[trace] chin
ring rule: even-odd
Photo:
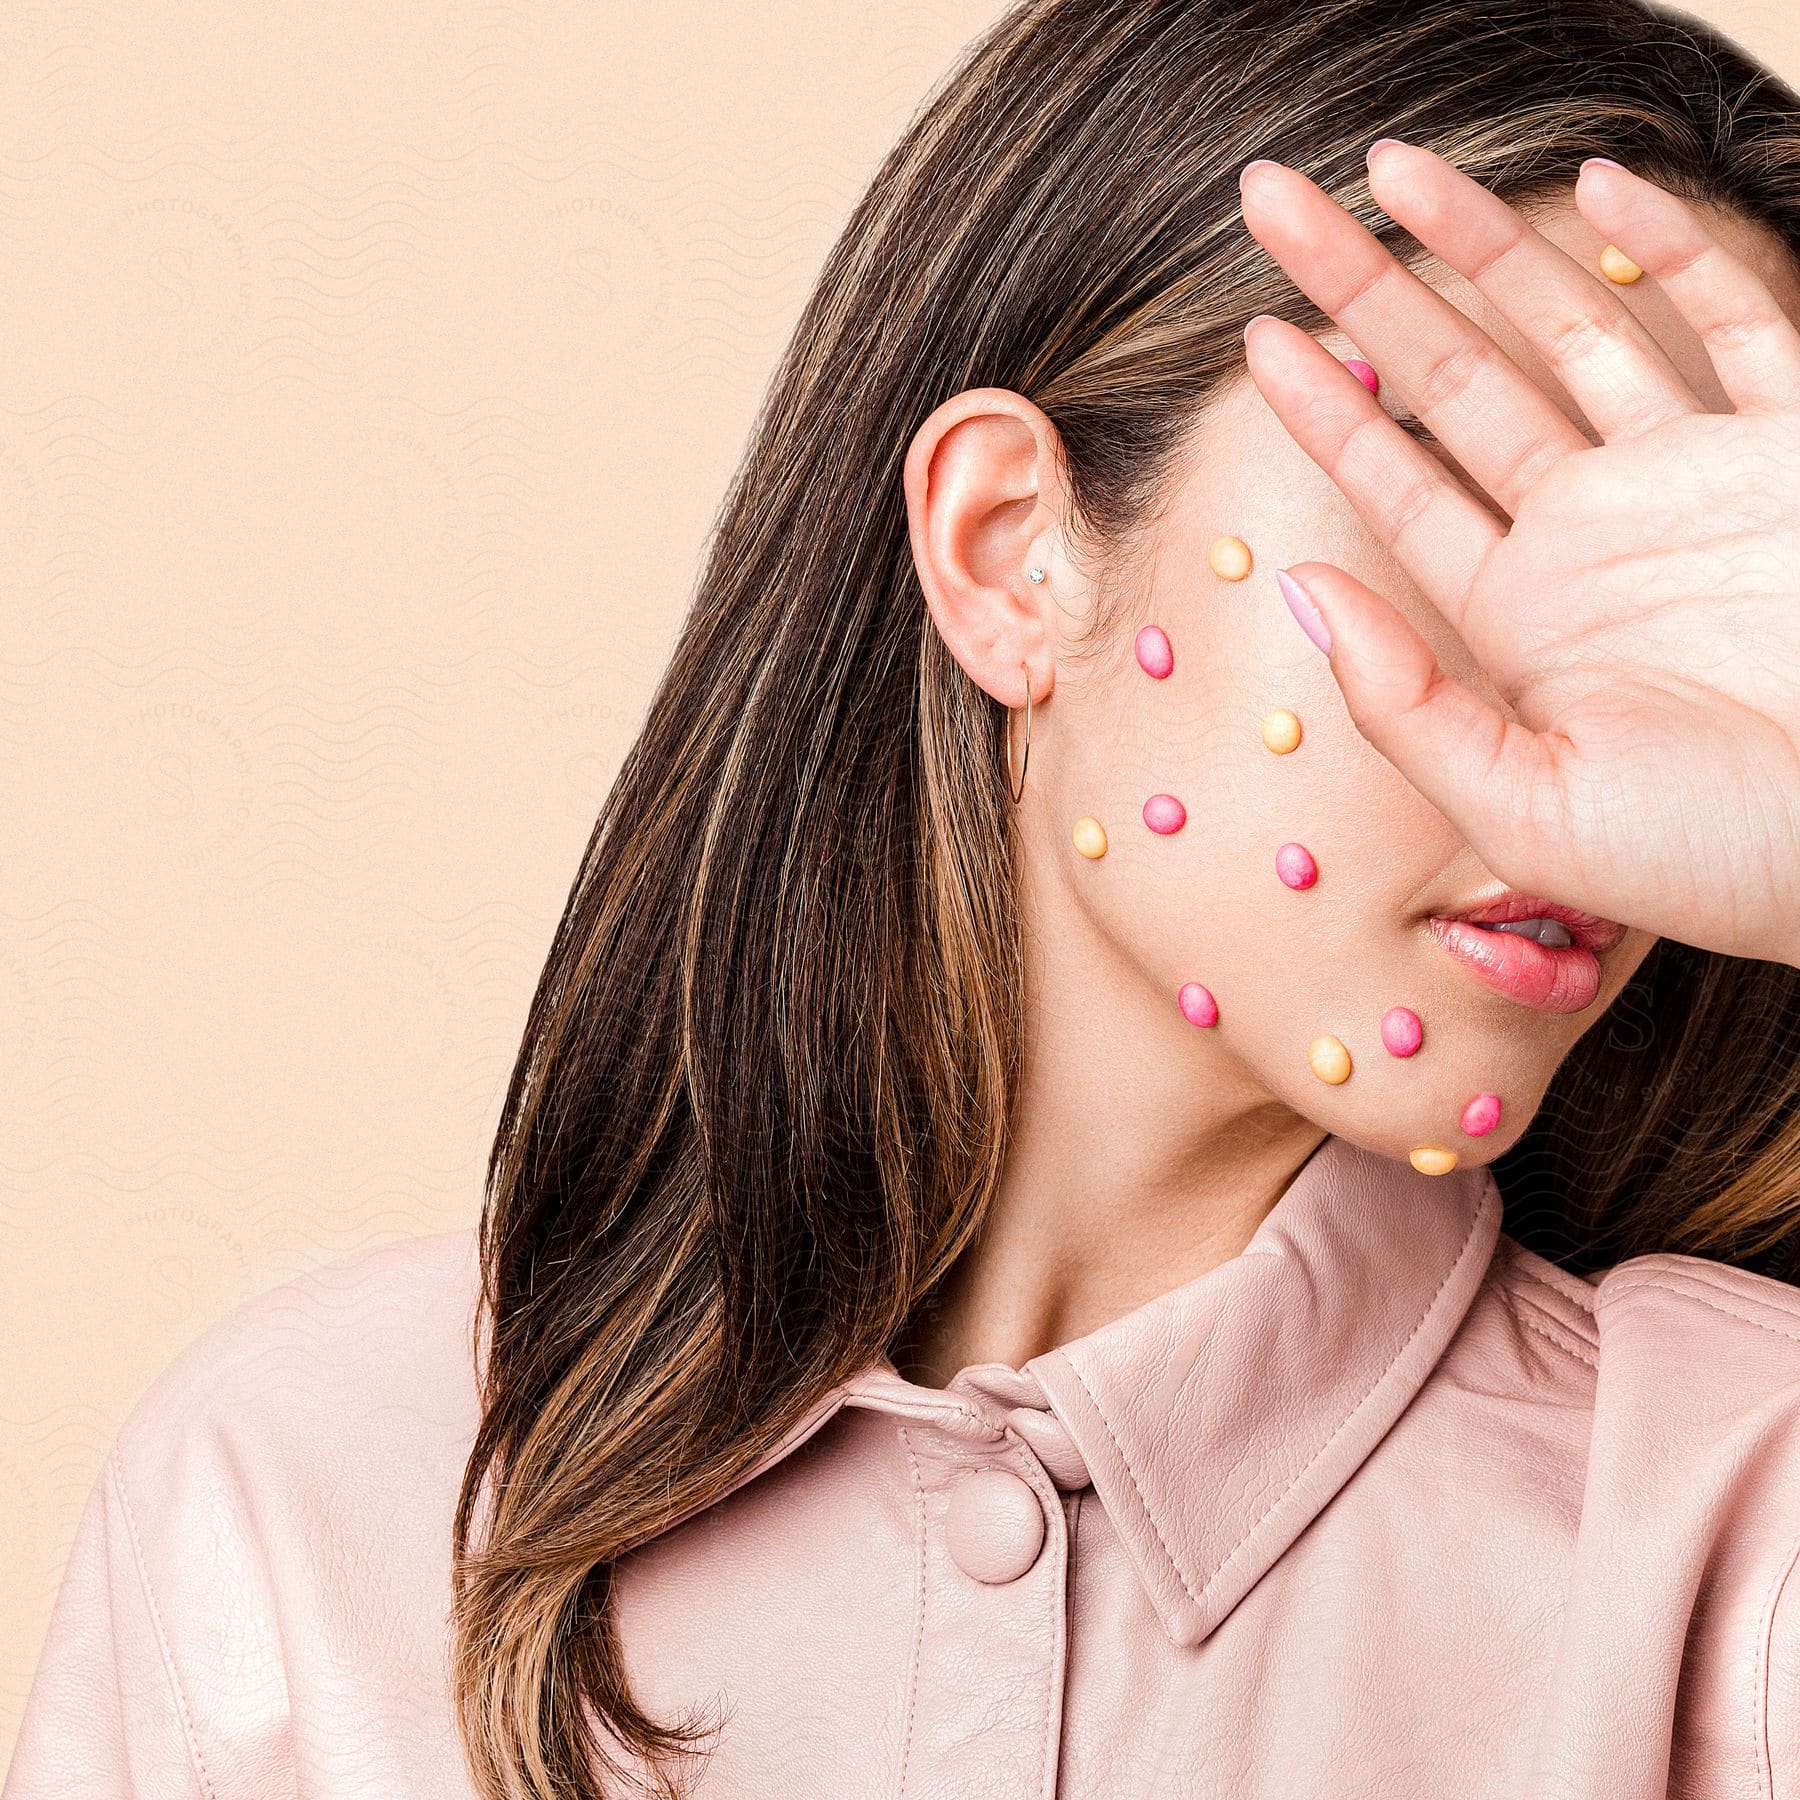
[[[1483,1061],[1482,1073],[1462,1080],[1435,1081],[1411,1103],[1376,1109],[1371,1125],[1383,1147],[1404,1158],[1416,1144],[1431,1143],[1455,1151],[1461,1164],[1493,1162],[1524,1136],[1542,1103],[1546,1082],[1529,1066],[1499,1055]]]
[[[1523,1136],[1542,1102],[1546,1081],[1529,1060],[1522,1066],[1514,1045],[1484,1046],[1479,1036],[1459,1037],[1454,1048],[1441,1045],[1433,1068],[1424,1067],[1424,1049],[1411,1059],[1392,1057],[1376,1046],[1374,1058],[1363,1056],[1345,1081],[1334,1085],[1315,1078],[1311,1088],[1297,1092],[1287,1083],[1289,1104],[1319,1127],[1378,1154],[1407,1163],[1415,1150],[1429,1147],[1454,1154],[1458,1169],[1497,1160]]]
[[[1523,1133],[1524,1126],[1498,1128],[1481,1136],[1470,1136],[1453,1127],[1445,1132],[1422,1117],[1417,1130],[1409,1130],[1405,1122],[1387,1114],[1378,1119],[1359,1120],[1354,1114],[1341,1120],[1323,1115],[1330,1109],[1314,1108],[1310,1115],[1317,1126],[1370,1152],[1432,1174],[1449,1170],[1414,1162],[1414,1152],[1436,1151],[1454,1156],[1453,1169],[1461,1171],[1485,1166],[1501,1157]]]

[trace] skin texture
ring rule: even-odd
[[[1010,707],[1022,745],[1027,670],[1033,695],[1030,769],[1015,817],[1017,877],[1025,926],[1027,1039],[1008,1160],[987,1226],[895,1353],[903,1373],[939,1385],[971,1362],[1021,1363],[1237,1255],[1326,1130],[1403,1161],[1422,1142],[1454,1148],[1465,1166],[1494,1160],[1526,1129],[1559,1062],[1603,1016],[1657,938],[1594,872],[1575,842],[1562,863],[1496,873],[1455,821],[1364,734],[1329,661],[1305,637],[1275,587],[1278,566],[1342,581],[1318,590],[1335,635],[1381,644],[1352,609],[1388,604],[1473,704],[1516,719],[1514,671],[1497,686],[1413,574],[1322,466],[1330,409],[1294,428],[1327,372],[1391,417],[1408,410],[1376,344],[1282,325],[1257,330],[1294,341],[1253,357],[1281,411],[1248,372],[1224,389],[1191,434],[1168,506],[1129,558],[1108,569],[1082,566],[1064,532],[1054,426],[1028,399],[1002,389],[973,389],[947,400],[917,432],[905,471],[914,557],[931,616],[952,653],[980,686]],[[1575,1014],[1535,1012],[1482,985],[1445,954],[1425,921],[1493,896],[1508,883],[1633,925],[1603,958],[1599,997]],[[1421,268],[1424,284],[1487,333],[1588,445],[1601,439],[1549,366],[1476,286],[1434,257]],[[1709,413],[1733,410],[1699,339],[1653,278],[1613,290]],[[1800,320],[1800,273],[1761,228],[1708,210],[1704,222]],[[1569,198],[1530,215],[1541,236],[1591,270],[1606,239]],[[1244,538],[1256,559],[1248,580],[1222,581],[1208,566],[1208,547],[1223,533]],[[1380,1021],[1396,1005],[1423,1019],[1423,1048],[1404,1059],[1383,1048]],[[1505,515],[1453,455],[1389,436],[1462,480],[1481,514],[1504,530]],[[1307,846],[1320,870],[1312,888],[1290,890],[1275,876],[1275,851],[1290,840]],[[1329,1033],[1350,1050],[1351,1078],[1329,1086],[1309,1070],[1309,1045]],[[1167,632],[1175,666],[1159,681],[1138,665],[1133,643],[1146,624]],[[1261,721],[1277,707],[1299,715],[1305,739],[1287,756],[1264,747]],[[1145,829],[1141,809],[1155,792],[1182,799],[1187,823],[1168,836]],[[1462,1108],[1483,1092],[1502,1098],[1501,1126],[1476,1139],[1460,1130]],[[1215,1027],[1189,1024],[1175,998],[1186,981],[1204,982],[1220,1009]],[[1110,848],[1096,861],[1075,853],[1069,827],[1086,813],[1105,825]],[[1378,400],[1334,359],[1363,354],[1383,376]],[[1122,608],[1114,635],[1090,642],[1086,630],[1101,598]],[[1366,681],[1357,703],[1372,718],[1381,705]]]

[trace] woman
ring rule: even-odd
[[[479,1229],[348,1258],[242,1309],[189,1348],[124,1427],[77,1537],[7,1795],[554,1796],[1688,1796],[1786,1792],[1800,1765],[1800,1293],[1781,1279],[1800,1183],[1800,99],[1699,23],[1620,1],[1030,0],[988,33],[903,137],[834,249],[773,386],[670,668],[597,825],[529,1016]]]

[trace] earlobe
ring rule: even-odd
[[[1054,621],[1048,573],[1060,483],[1055,428],[1037,406],[1009,389],[967,389],[945,402],[920,426],[909,448],[904,474],[912,555],[927,607],[948,648],[977,684],[1005,704],[1017,704],[1020,662],[1053,668]]]

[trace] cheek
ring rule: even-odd
[[[1401,1158],[1420,1139],[1473,1149],[1457,1131],[1462,1106],[1478,1091],[1505,1095],[1507,1120],[1484,1144],[1493,1155],[1524,1126],[1572,1035],[1568,1021],[1510,1010],[1449,966],[1424,925],[1425,896],[1468,851],[1458,832],[1355,731],[1328,667],[1280,601],[1274,569],[1316,557],[1350,570],[1398,603],[1455,668],[1458,645],[1326,479],[1291,446],[1250,453],[1242,441],[1200,466],[1157,547],[1156,578],[1117,641],[1059,691],[1062,709],[1046,779],[1056,845],[1077,907],[1106,946],[1092,979],[1123,962],[1141,979],[1141,996],[1168,1024],[1156,1053],[1191,1058],[1197,1082],[1231,1075],[1324,1125]],[[1393,1007],[1409,1007],[1425,1021],[1425,1047],[1415,1059],[1392,1055],[1382,1042],[1381,1019]],[[1208,545],[1228,531],[1248,541],[1255,561],[1245,580],[1224,581],[1209,568]],[[1318,1078],[1308,1056],[1315,1038],[1331,1035],[1350,1049],[1352,1076],[1340,1084]],[[1219,1009],[1214,1027],[1183,1019],[1179,995],[1184,983],[1203,985]],[[1091,862],[1073,848],[1069,826],[1085,814],[1105,828],[1106,855]],[[1300,742],[1285,754],[1264,745],[1263,723],[1279,710],[1296,715]],[[1303,846],[1317,875],[1307,886],[1284,883],[1277,858],[1285,845]],[[1149,669],[1137,658],[1134,631],[1147,625],[1166,638],[1147,644]],[[1170,819],[1145,806],[1166,796]]]
[[[1160,680],[1141,667],[1126,636],[1120,665],[1108,670],[1075,807],[1104,824],[1108,845],[1103,878],[1083,885],[1143,971],[1174,990],[1185,980],[1201,981],[1225,1005],[1228,995],[1255,993],[1278,1004],[1299,1004],[1346,956],[1379,957],[1398,943],[1411,896],[1456,850],[1459,841],[1438,814],[1356,733],[1329,671],[1277,599],[1242,591],[1223,617],[1183,626],[1177,607],[1164,603],[1160,622],[1174,665]],[[1180,803],[1180,829],[1159,832],[1144,809],[1160,795]],[[1264,725],[1291,713],[1300,741],[1286,752],[1269,747]],[[1289,885],[1304,878],[1307,857],[1316,873],[1310,886]]]
[[[1177,604],[1157,607],[1173,665],[1160,680],[1139,664],[1129,632],[1107,662],[1085,678],[1076,764],[1058,770],[1059,846],[1079,908],[1141,981],[1147,999],[1166,1003],[1173,1047],[1231,1058],[1296,1109],[1366,1140],[1382,1118],[1409,1141],[1469,1092],[1497,1083],[1490,1036],[1457,1017],[1424,939],[1419,895],[1465,847],[1450,825],[1354,729],[1329,670],[1279,602],[1247,593],[1231,613],[1183,631]],[[1380,1041],[1381,1016],[1392,1006],[1411,1006],[1436,1029],[1430,1066],[1390,1056]],[[1334,1087],[1313,1075],[1308,1054],[1314,1039],[1328,1033],[1352,1048],[1356,1079]],[[1198,1030],[1180,1015],[1185,983],[1203,986],[1219,1010],[1218,1027]],[[1092,862],[1075,851],[1068,828],[1082,814],[1097,818],[1106,831],[1106,855]],[[1300,742],[1283,752],[1265,743],[1264,721],[1284,710],[1296,718]],[[1304,848],[1316,873],[1308,886],[1283,881],[1281,851],[1291,844]],[[1179,829],[1158,831],[1145,817],[1146,804],[1163,795],[1180,804]]]

